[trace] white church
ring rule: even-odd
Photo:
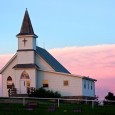
[[[0,74],[2,74],[2,96],[4,97],[8,97],[8,91],[10,87],[11,89],[13,84],[17,90],[17,94],[27,94],[27,89],[31,87],[33,87],[36,89],[38,89],[42,87],[49,90],[58,91],[63,97],[76,98],[94,98],[95,96],[95,82],[96,80],[89,77],[78,75],[74,75],[72,74],[62,65],[47,51],[44,49],[40,47],[36,46],[36,38],[38,37],[34,32],[29,15],[27,9],[26,9],[24,17],[21,28],[20,33],[15,36],[18,38],[18,48],[17,52],[2,69],[1,68]]]

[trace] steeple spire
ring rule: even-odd
[[[23,20],[20,32],[21,33],[17,34],[17,36],[26,35],[32,35],[36,37],[37,39],[38,36],[34,34],[34,32],[31,22],[28,12],[27,7],[25,13]]]

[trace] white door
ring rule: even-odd
[[[21,80],[21,94],[27,94],[26,81],[25,80]]]

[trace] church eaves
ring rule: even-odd
[[[17,36],[24,35],[32,35],[36,37],[37,39],[38,36],[34,34],[34,32],[31,22],[27,9],[26,9],[25,13],[22,24],[21,29],[19,34],[17,34]]]
[[[16,69],[27,68],[40,68],[35,64],[17,64],[12,68]]]

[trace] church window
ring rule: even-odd
[[[7,79],[7,88],[12,88],[12,86],[13,82],[11,77],[10,75]]]
[[[86,88],[86,80],[84,80],[84,88]]]
[[[48,87],[48,80],[43,80],[43,87]]]
[[[26,87],[30,87],[30,81],[26,81]]]
[[[88,90],[89,88],[89,80],[88,82]]]
[[[69,85],[68,80],[64,80],[63,83],[64,86],[68,86]]]
[[[92,85],[92,81],[91,84],[91,91],[93,89]]]
[[[21,75],[21,79],[29,79],[29,76],[27,72],[25,71],[23,71]]]

